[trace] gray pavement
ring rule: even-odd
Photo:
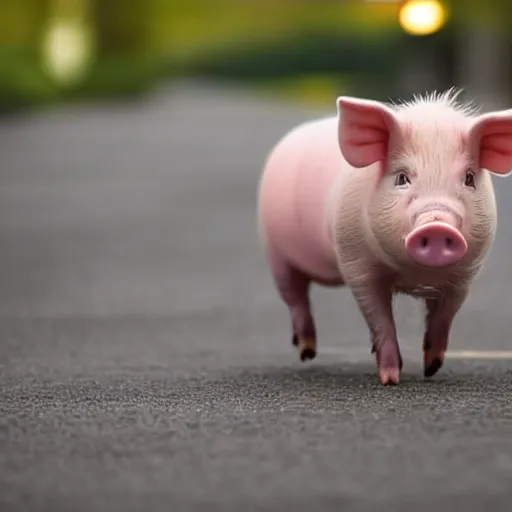
[[[319,357],[310,364],[301,364],[291,346],[287,312],[273,288],[257,239],[255,209],[257,181],[265,155],[277,138],[299,121],[327,113],[254,97],[235,91],[184,84],[157,93],[142,104],[83,106],[2,121],[0,132],[0,511],[201,511],[368,510],[393,511],[510,510],[512,470],[512,360],[450,360],[431,382],[421,378],[421,307],[403,297],[395,307],[405,363],[402,385],[385,389],[378,384],[365,326],[348,291],[315,289],[313,296],[319,331]],[[512,180],[496,180],[500,214],[498,237],[487,266],[454,326],[451,349],[511,349],[512,277],[508,270],[512,248]]]

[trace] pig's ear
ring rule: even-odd
[[[479,167],[498,175],[505,176],[512,172],[512,110],[505,110],[505,111],[486,113],[481,115],[475,119],[470,129],[470,140],[478,149]]]
[[[340,149],[346,161],[351,165],[357,168],[365,167],[379,161],[386,159],[390,132],[397,126],[397,120],[393,111],[382,103],[376,101],[359,99],[345,96],[337,97],[338,121],[338,138]]]

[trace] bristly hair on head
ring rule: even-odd
[[[480,113],[481,107],[477,106],[472,100],[463,102],[458,100],[459,95],[463,92],[462,88],[453,86],[443,92],[439,92],[436,90],[430,92],[426,92],[422,94],[414,94],[411,100],[407,100],[399,99],[395,101],[390,99],[389,103],[392,108],[398,111],[420,107],[436,105],[446,107],[455,111],[460,114],[470,117]]]

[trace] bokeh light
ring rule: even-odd
[[[80,81],[86,72],[92,56],[91,38],[87,28],[80,23],[75,21],[61,20],[55,20],[49,27],[43,45],[43,53],[47,69],[58,82],[64,85],[71,85]]]
[[[407,0],[401,7],[399,11],[399,22],[402,28],[408,33],[414,35],[428,35],[436,32],[442,28],[446,21],[447,15],[444,7],[438,0]]]
[[[80,82],[84,77],[91,65],[94,51],[94,42],[89,10],[90,6],[85,0],[74,0],[70,2],[64,2],[57,0],[53,1],[53,14],[48,20],[43,34],[42,49],[43,59],[46,70],[60,86],[72,86]]]

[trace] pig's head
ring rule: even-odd
[[[475,266],[483,260],[494,238],[496,226],[496,210],[494,193],[490,173],[503,176],[512,171],[512,110],[478,115],[471,107],[457,104],[451,90],[444,94],[417,98],[413,102],[389,106],[379,102],[346,97],[338,97],[339,143],[342,154],[348,163],[359,169],[380,162],[380,173],[376,182],[373,177],[367,184],[372,188],[365,215],[374,240],[394,264],[438,268],[446,268]]]

